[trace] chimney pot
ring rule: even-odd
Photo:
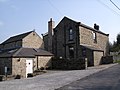
[[[52,18],[50,18],[50,21],[52,21]]]
[[[99,30],[99,24],[98,26],[95,22],[94,27],[94,29]]]

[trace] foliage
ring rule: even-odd
[[[119,63],[120,65],[120,60],[115,60],[114,63]]]
[[[119,46],[120,42],[120,32],[117,36],[117,43]]]
[[[15,79],[20,79],[21,77],[21,75],[16,75]]]
[[[120,33],[119,33],[116,38],[117,40],[118,41],[114,41],[113,44],[109,43],[110,52],[118,52],[120,49]]]
[[[65,70],[74,70],[85,69],[85,60],[83,58],[77,59],[62,59],[64,58],[61,59],[57,58],[53,58],[52,61],[52,69],[56,69]]]

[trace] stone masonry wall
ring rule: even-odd
[[[103,54],[103,52],[94,51],[94,66],[100,65],[101,63],[102,58]]]
[[[48,47],[49,49],[48,44],[48,35],[44,35],[46,36],[43,36],[44,45],[44,49],[48,51]]]
[[[23,39],[22,43],[22,47],[33,48],[44,48],[43,41],[39,36],[37,33],[33,32],[31,33]]]
[[[8,71],[7,74],[11,75],[12,73],[12,62],[11,58],[0,58],[0,74],[5,75],[5,65],[8,69],[6,70]]]
[[[78,33],[77,32],[79,28],[77,26],[79,25],[77,23],[73,21],[66,18],[64,18],[58,25],[54,30],[55,31],[54,34],[54,41],[55,39],[54,44],[54,52],[57,57],[67,58],[71,57],[69,55],[69,46],[73,46],[74,50],[74,58],[77,58],[77,54],[78,40],[78,34],[77,36]],[[72,29],[73,31],[73,40],[69,40],[69,30]]]
[[[26,58],[13,58],[12,61],[12,75],[20,75],[25,78],[26,76]]]
[[[108,36],[102,34],[94,31],[96,34],[96,41],[98,42],[94,43],[93,35],[93,31],[81,26],[79,27],[80,31],[79,29],[80,37],[80,44],[84,44],[93,46],[94,47],[100,49],[98,50],[103,50],[104,51],[104,55],[107,55],[108,54],[109,46],[108,48],[108,43],[109,39]]]
[[[38,59],[38,68],[45,67],[51,67],[51,56],[39,56]]]

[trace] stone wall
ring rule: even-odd
[[[44,35],[46,36],[43,36],[44,45],[44,49],[48,51],[48,47],[49,49],[48,44],[48,35]]]
[[[31,32],[29,35],[24,38],[23,39],[23,40],[13,42],[7,43],[3,45],[0,45],[0,48],[3,49],[9,49],[18,47],[22,47],[33,48],[44,48],[43,40],[41,38],[36,32]]]
[[[45,68],[51,67],[51,58],[53,57],[49,56],[39,56],[38,59],[38,68],[44,67]]]
[[[23,39],[22,43],[22,47],[33,48],[44,48],[44,46],[43,41],[40,37],[36,32],[33,32],[31,33]]]
[[[12,61],[12,75],[22,75],[20,76],[25,78],[26,76],[26,58],[13,58]]]
[[[103,54],[103,52],[95,51],[94,52],[94,66],[100,65],[102,60]]]
[[[74,58],[77,58],[77,54],[76,50],[77,52],[77,47],[79,42],[78,41],[78,34],[77,36],[78,33],[77,32],[79,28],[78,29],[78,24],[75,22],[66,18],[64,18],[57,26],[54,30],[54,42],[53,40],[54,44],[54,51],[53,49],[55,56],[65,58],[69,58],[70,57],[69,54],[69,46],[73,46],[75,52],[74,53]],[[70,40],[69,37],[69,30],[72,29],[73,31],[73,40]]]
[[[46,67],[47,68],[51,67],[51,60],[52,56],[39,56],[35,58],[0,58],[0,65],[1,63],[0,68],[0,74],[5,75],[4,70],[5,72],[5,66],[9,67],[8,68],[8,74],[10,75],[14,75],[14,76],[18,75],[22,75],[20,76],[24,78],[26,77],[26,60],[28,59],[32,59],[33,61],[33,71],[34,71],[41,68],[42,67]]]
[[[87,28],[81,26],[79,27],[80,31],[79,29],[80,40],[80,44],[92,45],[90,46],[97,48],[99,50],[103,50],[104,52],[105,57],[107,55],[108,55],[109,48],[108,45],[109,40],[108,36],[100,33],[96,31],[91,30]],[[94,42],[93,33],[96,33],[96,42]]]
[[[12,73],[12,59],[10,58],[0,58],[0,74],[5,75],[5,65],[7,68],[7,72],[8,70],[7,74],[11,75]]]

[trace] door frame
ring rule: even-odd
[[[28,72],[29,74],[28,69],[27,67],[29,66],[27,66],[29,62],[31,65],[30,71],[31,69],[30,73],[33,73],[33,59],[28,58],[27,60],[26,58],[26,79],[27,77]]]

